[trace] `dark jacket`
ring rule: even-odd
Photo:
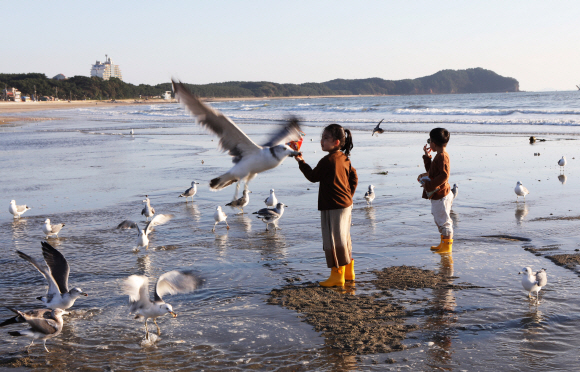
[[[425,184],[422,197],[428,199],[426,192],[430,192],[439,187],[439,190],[432,196],[431,200],[439,200],[446,196],[450,191],[450,186],[448,182],[450,175],[450,161],[448,153],[444,152],[445,153],[438,153],[433,160],[428,155],[423,155],[424,165],[430,179],[430,181],[426,181]]]

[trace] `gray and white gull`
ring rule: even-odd
[[[68,263],[63,255],[56,249],[46,242],[41,242],[43,254],[46,265],[34,258],[20,251],[15,251],[19,256],[30,263],[44,276],[48,283],[48,287],[47,294],[43,297],[37,297],[37,299],[42,301],[46,307],[53,309],[61,309],[65,310],[72,307],[77,298],[88,295],[79,288],[73,288],[69,290],[68,285],[68,281],[70,270]]]
[[[275,208],[264,208],[252,214],[258,214],[257,218],[261,219],[266,225],[266,231],[269,231],[268,226],[269,224],[273,224],[275,230],[280,229],[277,224],[278,221],[282,216],[284,212],[284,208],[289,206],[282,203],[278,202]]]
[[[16,205],[16,204],[15,200],[11,200],[9,208],[9,213],[11,213],[14,217],[15,218],[20,218],[20,215],[31,209],[31,208],[26,205]]]
[[[517,202],[519,198],[519,196],[523,196],[525,202],[525,196],[530,193],[529,192],[527,188],[519,181],[518,180],[515,188],[514,191],[516,193],[517,197]]]
[[[174,270],[163,274],[158,279],[155,288],[153,301],[150,300],[149,289],[149,279],[145,276],[137,275],[133,275],[127,278],[124,282],[124,290],[125,294],[129,295],[130,307],[130,313],[136,314],[136,319],[142,317],[145,319],[146,338],[149,338],[147,322],[149,318],[152,318],[157,328],[158,335],[160,335],[160,329],[155,318],[169,314],[176,318],[177,314],[173,310],[172,306],[164,301],[162,297],[167,294],[188,293],[200,287],[203,281],[190,271],[180,271]]]
[[[117,227],[117,229],[129,229],[136,228],[138,231],[138,247],[148,247],[149,241],[148,235],[150,234],[154,227],[164,224],[171,220],[175,216],[170,214],[158,214],[149,221],[146,225],[144,229],[141,229],[137,223],[130,220],[126,220],[120,223]]]
[[[215,228],[218,223],[221,222],[225,222],[228,230],[230,229],[229,225],[226,220],[227,219],[227,215],[222,211],[221,206],[217,206],[213,216],[215,221],[214,226],[212,230],[212,232],[215,232]]]
[[[527,267],[517,274],[524,274],[521,282],[523,287],[528,293],[529,299],[532,295],[532,292],[536,292],[536,301],[538,301],[539,292],[547,283],[547,278],[546,269],[542,269],[534,274],[530,267]]]
[[[146,195],[146,199],[142,202],[147,204],[145,206],[142,210],[141,214],[145,216],[147,221],[155,214],[155,210],[152,206],[151,208],[150,200],[148,197],[148,195]]]
[[[267,207],[274,207],[276,206],[278,202],[274,192],[276,190],[272,189],[270,190],[270,194],[264,201]]]
[[[235,200],[225,205],[233,208],[237,208],[241,209],[241,213],[239,214],[244,214],[243,208],[249,204],[249,193],[251,193],[252,192],[247,189],[243,190],[243,196],[238,199]]]
[[[36,313],[24,312],[14,309],[8,308],[15,313],[18,314],[17,318],[22,318],[31,328],[21,331],[15,331],[7,332],[12,336],[25,336],[33,338],[31,342],[27,348],[28,351],[33,344],[35,339],[39,339],[42,340],[46,352],[49,352],[46,346],[46,341],[51,338],[58,336],[61,332],[63,327],[63,323],[62,314],[68,314],[68,312],[62,309],[55,309],[50,312],[50,316],[47,318],[44,313],[40,316],[36,316]]]
[[[197,192],[197,184],[199,184],[198,182],[192,181],[191,183],[191,187],[186,190],[181,194],[180,193],[179,197],[185,197],[186,202],[187,204],[187,198],[190,197],[192,198],[192,203],[193,201],[193,196],[195,196]]]
[[[64,223],[52,225],[50,219],[46,219],[42,229],[47,239],[49,236],[56,235],[58,238],[58,234],[60,231],[65,225]]]
[[[198,123],[220,137],[219,147],[233,157],[234,166],[227,172],[215,178],[210,181],[210,190],[215,191],[220,190],[232,184],[237,182],[234,199],[238,198],[237,193],[241,182],[245,182],[245,189],[249,188],[248,184],[257,174],[278,167],[287,157],[301,154],[285,144],[290,141],[298,141],[301,137],[299,122],[297,118],[290,118],[284,127],[272,136],[268,142],[261,147],[253,141],[230,119],[218,111],[203,103],[181,83],[172,80],[173,88],[177,101],[183,104],[187,110],[196,118]]]
[[[369,185],[368,190],[365,194],[364,197],[367,202],[367,204],[368,206],[370,202],[371,207],[372,205],[372,203],[375,198],[374,185]]]

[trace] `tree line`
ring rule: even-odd
[[[237,98],[248,97],[275,97],[341,95],[398,95],[512,92],[519,92],[519,84],[516,79],[499,75],[492,71],[481,68],[461,70],[442,70],[432,75],[414,79],[394,80],[386,80],[379,78],[345,80],[337,79],[321,83],[283,84],[268,82],[226,82],[200,85],[185,84],[193,93],[201,97]],[[66,80],[54,80],[41,73],[28,73],[24,74],[0,74],[0,89],[15,87],[24,95],[32,95],[36,89],[37,96],[57,96],[62,99],[125,99],[153,96],[159,96],[171,89],[171,83],[163,83],[152,86],[146,84],[134,85],[115,78],[107,80],[97,77],[74,76]]]

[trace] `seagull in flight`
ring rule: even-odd
[[[148,319],[152,318],[157,328],[158,336],[161,332],[155,318],[169,314],[171,314],[174,318],[178,316],[173,310],[172,306],[164,301],[162,297],[167,294],[188,293],[200,287],[202,283],[202,280],[189,271],[180,271],[174,270],[163,274],[158,278],[154,293],[154,300],[150,301],[149,288],[149,281],[146,276],[134,275],[127,278],[124,282],[124,290],[125,294],[129,295],[130,307],[130,313],[136,313],[135,319],[142,317],[145,319],[146,338],[149,339],[149,335],[147,323]]]
[[[15,313],[18,314],[17,318],[20,318],[30,325],[30,328],[23,331],[15,331],[7,332],[12,336],[27,336],[33,338],[30,344],[27,348],[28,352],[35,339],[42,339],[46,352],[49,352],[46,346],[46,340],[57,336],[61,333],[63,326],[62,314],[68,314],[69,312],[59,308],[51,311],[48,319],[43,315],[38,317],[28,312],[22,312],[16,309],[8,308]]]
[[[198,182],[192,181],[191,183],[191,187],[184,191],[179,197],[185,197],[186,202],[187,204],[187,198],[190,197],[192,198],[192,203],[193,201],[193,197],[197,192],[197,184],[199,184]]]
[[[384,131],[381,127],[380,129],[380,125],[384,120],[383,118],[372,131],[372,135],[373,137],[376,132],[378,137],[378,134],[382,134]]]
[[[130,220],[126,220],[120,223],[117,227],[117,229],[129,229],[136,228],[138,231],[138,247],[148,247],[149,241],[148,236],[155,226],[158,226],[166,223],[171,220],[174,216],[170,214],[159,214],[154,217],[146,224],[145,229],[141,229],[138,224]]]
[[[284,212],[284,208],[289,206],[282,203],[278,202],[275,208],[264,208],[252,214],[258,214],[257,218],[261,219],[266,225],[266,231],[269,231],[268,226],[269,224],[273,224],[275,230],[280,229],[277,225],[277,221],[281,218]]]
[[[79,288],[68,289],[68,281],[70,268],[64,256],[47,242],[41,242],[42,246],[43,254],[46,265],[34,258],[27,255],[20,251],[15,251],[19,256],[30,263],[44,276],[48,283],[48,290],[46,296],[42,297],[37,297],[37,299],[42,301],[46,307],[53,309],[61,309],[65,310],[72,307],[77,298],[88,295]]]
[[[15,218],[20,218],[20,215],[31,209],[31,208],[26,205],[16,205],[16,204],[15,200],[11,200],[9,208],[9,213],[11,213],[14,217]]]
[[[238,189],[242,180],[245,184],[245,189],[248,189],[248,184],[257,174],[274,168],[280,165],[287,156],[298,156],[301,152],[295,151],[286,144],[291,141],[297,141],[302,138],[298,118],[290,118],[285,126],[277,133],[271,136],[270,140],[261,147],[253,141],[230,119],[218,111],[200,101],[198,97],[189,92],[182,83],[172,80],[173,88],[177,101],[182,103],[191,114],[196,117],[198,123],[220,137],[219,146],[223,151],[227,151],[233,158],[234,166],[227,172],[215,178],[210,181],[210,190],[215,191],[220,190],[236,182],[236,190],[234,194],[234,200],[238,198]]]

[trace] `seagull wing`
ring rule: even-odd
[[[541,270],[536,273],[536,281],[538,286],[543,287],[547,284],[547,275],[545,271]]]
[[[34,331],[39,332],[46,335],[49,335],[57,332],[58,327],[58,323],[53,319],[33,318],[29,318],[25,320],[31,327]]]
[[[274,218],[280,215],[277,211],[276,209],[275,209],[264,208],[257,212],[259,218],[260,217]]]
[[[138,224],[133,221],[129,220],[125,220],[119,224],[116,228],[119,229],[127,229],[138,228]]]
[[[263,146],[265,147],[270,147],[286,143],[290,141],[298,141],[301,137],[301,132],[298,118],[291,116],[287,121],[286,125],[279,131],[271,136],[270,140]]]
[[[144,276],[136,275],[132,275],[127,278],[124,282],[123,290],[125,294],[129,295],[130,307],[130,312],[132,313],[141,308],[148,306],[151,302],[149,297],[148,288],[148,278]]]
[[[162,301],[162,296],[169,294],[188,293],[200,287],[202,283],[202,280],[190,271],[181,271],[173,270],[160,276],[157,282],[156,287],[154,301]]]
[[[232,121],[220,112],[203,103],[194,95],[180,82],[172,81],[176,99],[184,105],[186,109],[194,116],[201,125],[220,137],[219,147],[224,151],[228,151],[231,156],[234,156],[234,161],[239,160],[243,155],[258,151],[262,148],[255,143]]]
[[[49,269],[44,264],[20,251],[15,251],[20,257],[29,262],[44,276],[48,283],[49,287],[47,293],[48,295],[60,294],[60,290]]]
[[[51,232],[54,234],[58,233],[64,226],[64,224],[58,224],[56,225],[51,225]]]
[[[27,207],[26,205],[17,205],[16,208],[17,212],[22,212],[26,211]]]
[[[63,294],[68,292],[68,279],[70,271],[70,268],[66,260],[62,254],[48,243],[46,242],[41,242],[43,251],[43,255],[52,275],[60,290],[60,293]]]
[[[522,193],[529,194],[529,192],[527,188],[522,185],[521,188],[521,190],[524,192]]]
[[[159,214],[154,217],[146,226],[145,230],[145,234],[147,235],[152,231],[153,227],[164,224],[173,218],[175,216],[168,214]]]

